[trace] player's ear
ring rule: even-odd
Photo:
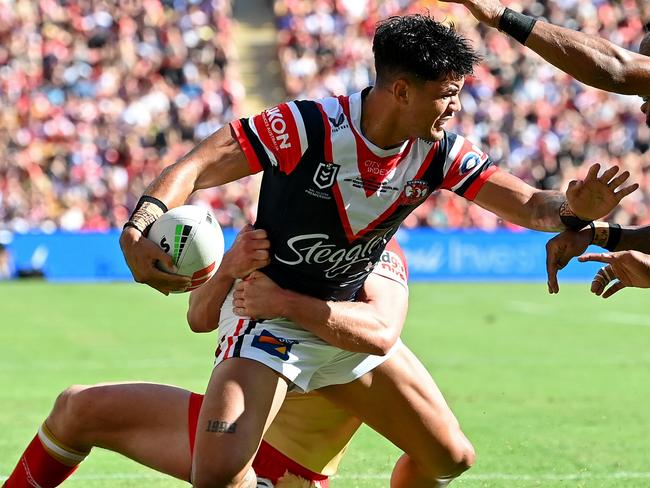
[[[404,78],[398,78],[393,81],[392,86],[392,90],[393,96],[396,101],[400,105],[407,105],[409,101],[410,84],[408,80]]]

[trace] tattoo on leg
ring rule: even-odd
[[[216,433],[236,433],[236,426],[237,426],[236,422],[230,423],[224,421],[214,420],[208,420],[207,427],[206,431]]]

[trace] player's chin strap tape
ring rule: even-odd
[[[168,210],[167,206],[161,201],[154,197],[146,195],[143,195],[140,199],[129,219],[123,228],[132,227],[136,229],[146,236],[151,225]]]
[[[592,221],[584,220],[575,215],[575,214],[570,207],[566,199],[561,205],[559,209],[559,215],[561,221],[567,229],[575,230],[579,230],[591,224]]]
[[[512,37],[523,45],[525,45],[527,39],[532,31],[536,21],[534,18],[514,11],[506,7],[499,21],[498,29]]]
[[[605,222],[593,222],[589,224],[593,234],[591,243],[597,245],[610,251],[614,251],[616,248],[620,240],[622,232],[620,225],[616,224],[612,224]]]

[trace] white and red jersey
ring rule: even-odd
[[[449,190],[472,200],[495,167],[485,153],[461,136],[447,132],[442,141],[432,142],[421,139],[409,139],[399,147],[387,150],[378,147],[364,137],[360,129],[363,91],[349,96],[333,97],[312,101],[297,101],[281,104],[253,117],[232,122],[231,126],[253,172],[264,171],[256,227],[267,230],[272,246],[272,263],[264,270],[278,285],[323,299],[348,300],[353,298],[379,259],[385,246],[406,216],[438,189]]]

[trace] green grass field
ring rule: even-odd
[[[560,295],[548,296],[544,284],[412,284],[410,311],[404,338],[431,371],[477,450],[478,462],[454,487],[650,487],[650,409],[650,317],[647,313],[648,292],[627,289],[606,301],[590,295],[586,284],[564,285]],[[193,335],[183,321],[187,296],[162,297],[144,286],[121,284],[60,285],[33,283],[0,283],[0,479],[6,476],[46,415],[57,393],[70,384],[135,379],[176,384],[202,392],[211,369],[214,335]],[[385,487],[398,451],[368,428],[358,433],[333,487]],[[165,477],[111,453],[96,450],[65,486],[90,487],[179,487],[188,485]]]

